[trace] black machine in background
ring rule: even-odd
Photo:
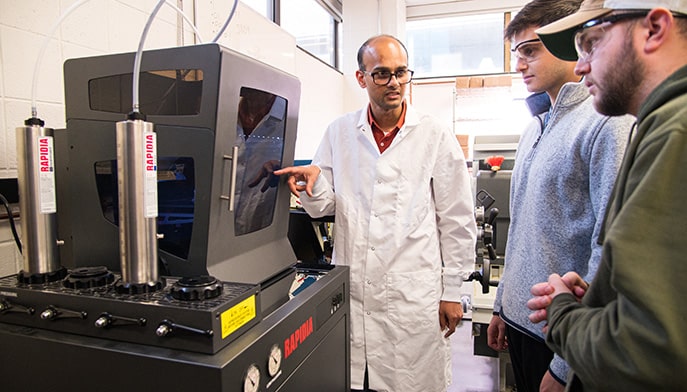
[[[476,172],[475,218],[478,230],[476,249],[476,264],[479,268],[469,276],[469,280],[477,280],[482,286],[481,294],[475,290],[472,299],[472,310],[473,350],[474,354],[491,357],[499,357],[499,353],[488,346],[486,330],[493,314],[493,303],[497,286],[505,264],[505,251],[510,220],[509,206],[510,200],[510,183],[513,165],[513,160],[507,159],[502,162],[500,170],[492,170],[490,166],[481,160],[475,161],[473,168]],[[507,370],[508,366],[505,361],[503,369]]]
[[[290,213],[289,222],[288,237],[298,260],[304,262],[318,264],[327,264],[331,262],[333,246],[333,233],[328,229],[328,225],[334,222],[334,217],[330,216],[314,219],[309,216],[303,209],[292,209]]]
[[[513,160],[508,159],[503,162],[501,170],[495,171],[491,170],[480,161],[479,167],[473,169],[477,169],[476,182],[476,205],[481,205],[485,207],[485,215],[488,217],[492,208],[496,208],[498,212],[492,223],[494,230],[494,236],[493,241],[496,254],[502,259],[505,253],[507,237],[510,221],[509,202],[510,204],[510,184],[513,164]]]
[[[478,161],[476,181],[475,210],[475,218],[477,226],[476,258],[475,263],[480,268],[468,277],[467,281],[478,281],[481,285],[483,294],[489,293],[489,288],[498,286],[499,281],[492,278],[492,267],[503,267],[508,229],[510,221],[509,204],[511,170],[491,171],[488,166],[482,166]],[[505,162],[505,166],[512,169],[512,162]]]
[[[0,391],[105,391],[198,390],[217,391],[348,391],[350,387],[349,352],[349,280],[347,267],[298,263],[287,237],[290,193],[286,184],[270,171],[293,163],[301,84],[292,76],[216,44],[144,51],[141,69],[141,110],[153,124],[157,139],[158,247],[157,265],[162,276],[151,285],[123,285],[120,235],[122,194],[118,192],[118,160],[114,124],[124,119],[130,107],[133,53],[69,60],[65,65],[66,129],[55,131],[55,153],[58,235],[65,242],[60,248],[60,261],[68,276],[30,273],[0,278]]]

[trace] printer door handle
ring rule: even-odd
[[[221,195],[220,198],[224,200],[228,200],[229,202],[228,210],[232,212],[234,211],[235,199],[235,192],[237,172],[238,158],[238,152],[239,146],[234,145],[232,149],[232,156],[224,155],[223,159],[227,160],[231,160],[231,164],[230,183],[229,196]]]

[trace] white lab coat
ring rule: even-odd
[[[352,389],[361,389],[366,361],[368,365],[369,387],[378,391],[444,392],[451,381],[450,342],[440,330],[438,311],[440,300],[460,302],[460,286],[474,266],[476,230],[472,192],[464,156],[454,134],[429,117],[420,115],[408,105],[405,122],[389,149],[380,154],[367,119],[367,108],[343,116],[330,125],[313,160],[322,170],[314,186],[312,199],[302,192],[301,200],[307,212],[313,217],[335,215],[334,263],[350,266],[351,348]]]

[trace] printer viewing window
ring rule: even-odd
[[[203,81],[203,71],[199,69],[172,69],[141,72],[140,77],[140,110],[147,115],[195,115],[200,112]],[[132,74],[128,73],[96,78],[89,81],[89,102],[91,110],[119,113],[127,113],[131,111],[132,103]]]
[[[174,156],[160,156],[158,160],[158,210],[157,227],[158,233],[163,235],[159,242],[160,249],[183,259],[188,257],[193,227],[196,189],[194,161],[192,157]],[[119,225],[118,195],[117,180],[117,160],[96,161],[94,168],[95,180],[100,204],[103,216],[106,220],[117,226]]]
[[[273,94],[252,88],[242,87],[240,91],[240,99],[238,104],[237,131],[235,137],[235,144],[238,148],[238,158],[236,179],[234,227],[235,235],[242,235],[260,230],[271,225],[275,209],[279,179],[272,172],[281,168],[284,145],[285,121],[287,110],[286,99]]]

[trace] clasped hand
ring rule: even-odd
[[[569,272],[562,276],[555,274],[550,275],[547,282],[543,282],[533,285],[530,291],[533,296],[527,303],[527,307],[533,311],[529,316],[530,321],[537,323],[547,320],[547,308],[551,303],[554,297],[563,293],[571,293],[580,301],[588,289],[588,284],[575,272]],[[545,334],[548,329],[548,325],[544,325],[542,329]]]

